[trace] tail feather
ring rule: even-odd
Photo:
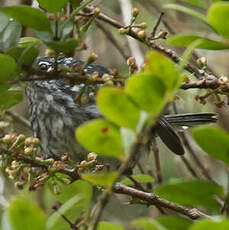
[[[195,114],[192,113],[188,114],[166,115],[161,115],[158,119],[157,124],[155,128],[156,133],[158,134],[161,139],[169,149],[173,152],[178,155],[183,155],[185,151],[184,150],[182,143],[178,135],[173,127],[174,126],[183,128],[184,127],[191,127],[197,125],[203,124],[214,123],[217,121],[217,114],[213,113],[197,113]]]
[[[168,115],[164,115],[164,117],[171,125],[180,126],[194,126],[202,124],[215,123],[217,120],[217,114],[215,113],[199,113],[193,114],[195,113],[192,113],[188,114],[184,114]]]

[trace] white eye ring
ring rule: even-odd
[[[48,71],[50,67],[50,64],[47,62],[40,62],[39,65],[40,70],[44,71]]]

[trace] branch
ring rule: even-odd
[[[180,58],[175,52],[162,46],[155,43],[156,42],[151,42],[148,46],[149,48],[154,49],[164,54],[176,63],[179,63],[181,59]],[[188,63],[185,67],[186,70],[192,74],[194,74],[198,79],[202,79],[203,77],[214,76],[215,78],[219,78],[218,76],[214,75],[210,75],[206,72],[196,67],[189,64]],[[101,13],[96,17],[99,19],[113,26],[118,29],[123,28],[125,28],[125,26],[113,19],[106,15],[102,13]],[[138,37],[134,31],[133,29],[130,29],[127,34],[127,35],[132,37],[142,42],[142,40],[138,38]],[[93,12],[94,7],[92,6],[86,6],[84,10],[89,13]]]
[[[184,82],[181,86],[181,89],[185,89],[184,90],[193,88],[206,89],[216,89],[220,87],[222,88],[224,92],[229,92],[229,82],[226,80],[224,81],[223,77],[218,78],[213,75],[208,75],[206,78],[201,80],[197,81]]]
[[[148,204],[153,205],[157,205],[161,207],[167,208],[184,215],[192,219],[197,219],[202,217],[206,218],[210,218],[208,215],[195,208],[188,208],[184,206],[180,205],[174,203],[161,198],[155,194],[142,191],[123,185],[119,183],[116,183],[113,188],[113,190],[115,193],[124,194],[146,201]]]

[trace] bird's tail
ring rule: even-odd
[[[217,121],[217,114],[215,113],[191,113],[187,114],[182,114],[168,115],[164,115],[164,117],[171,125],[180,126],[186,126],[190,127],[203,124],[214,123]]]
[[[175,127],[179,129],[183,129],[194,126],[202,124],[215,123],[217,120],[217,115],[214,113],[198,113],[194,114],[187,114],[167,115],[163,115],[159,117],[157,123],[155,127],[156,132],[168,148],[173,152],[178,155],[183,155],[185,151],[184,150],[183,145],[179,137],[174,128]]]

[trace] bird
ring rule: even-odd
[[[70,157],[77,162],[84,160],[88,152],[80,144],[75,137],[75,129],[84,123],[90,120],[103,117],[95,104],[95,94],[92,92],[89,93],[87,103],[79,104],[75,103],[75,99],[85,85],[84,83],[74,85],[68,84],[66,79],[54,79],[50,80],[34,80],[29,82],[25,90],[29,109],[29,116],[34,136],[40,139],[40,150],[44,158],[49,158],[60,159],[61,155],[65,153],[69,153]],[[156,124],[152,129],[152,134],[160,137],[169,150],[178,155],[183,155],[185,152],[182,142],[176,129],[182,129],[202,124],[215,123],[217,120],[217,113],[190,113],[188,114],[160,115],[157,120]],[[54,71],[56,66],[63,66],[67,68],[72,67],[84,67],[85,62],[69,57],[59,57],[57,60],[53,57],[45,57],[36,59],[38,70],[46,72]],[[101,77],[105,74],[109,74],[109,70],[103,66],[93,63],[86,66],[83,70],[84,74],[97,74]]]

